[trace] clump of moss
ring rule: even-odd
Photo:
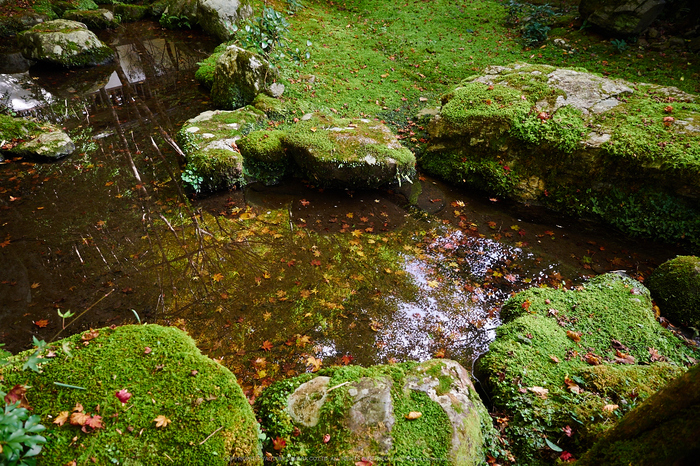
[[[214,72],[216,67],[216,63],[219,57],[224,53],[226,49],[233,42],[226,42],[217,46],[211,54],[205,59],[198,63],[199,67],[195,73],[195,79],[204,87],[208,90],[211,90],[214,80]]]
[[[149,12],[150,6],[146,5],[132,5],[121,3],[115,3],[113,9],[114,14],[120,18],[122,22],[131,22],[138,21],[144,18]]]
[[[20,118],[16,118],[6,115],[0,114],[0,133],[5,141],[9,142],[14,139],[21,140],[27,140],[32,138],[40,129],[38,124],[30,120]]]
[[[41,356],[50,357],[40,364],[40,373],[20,369],[28,354],[19,354],[11,359],[11,365],[0,369],[4,390],[19,384],[28,386],[26,398],[36,414],[40,415],[45,426],[47,442],[39,458],[43,464],[96,463],[140,464],[159,465],[172,464],[227,465],[231,456],[248,457],[248,464],[262,464],[257,438],[258,428],[252,411],[234,375],[227,369],[201,354],[192,339],[178,329],[151,325],[99,329],[73,336],[49,345]],[[63,423],[54,423],[60,414],[77,412],[100,416],[102,426],[82,429],[67,420]],[[124,389],[132,395],[124,404],[114,394]],[[157,418],[164,424],[157,426]]]
[[[655,321],[648,291],[639,282],[613,274],[606,274],[595,278],[575,291],[533,288],[517,294],[502,306],[501,316],[506,323],[497,329],[497,336],[488,353],[479,360],[478,369],[485,374],[494,405],[507,412],[509,418],[506,432],[512,440],[519,461],[530,464],[548,464],[557,457],[547,442],[551,442],[577,456],[590,447],[595,439],[625,413],[664,384],[676,377],[698,356],[698,351],[688,346]],[[574,433],[570,436],[561,434],[569,431]]]
[[[530,144],[537,145],[548,144],[565,153],[571,153],[582,146],[582,141],[588,132],[581,111],[569,106],[564,106],[553,114],[550,119],[544,120],[538,118],[536,114],[532,113],[522,120],[516,122],[510,133]]]
[[[290,168],[289,159],[282,144],[282,140],[287,132],[280,130],[267,131],[262,130],[252,132],[237,142],[237,144],[243,156],[243,167],[247,175],[249,175],[267,185],[273,185],[279,183],[286,174]]]
[[[666,262],[657,268],[649,278],[647,284],[663,315],[673,322],[693,327],[700,328],[700,258],[693,256],[679,256]]]

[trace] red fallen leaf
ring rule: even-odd
[[[273,440],[273,448],[278,451],[280,451],[286,447],[286,442],[283,438],[279,437],[278,437],[274,439]]]
[[[104,428],[104,426],[102,422],[102,417],[99,415],[94,415],[87,418],[83,427],[83,432],[86,432],[85,427],[89,427],[93,429],[99,429]]]
[[[292,436],[297,437],[301,434],[301,432],[299,428],[295,426],[292,433]]]
[[[49,321],[45,319],[44,319],[33,322],[35,325],[40,328],[46,328],[49,323]]]
[[[152,351],[153,350],[149,347],[145,347],[144,350],[144,354],[150,354]]]
[[[310,203],[310,201],[305,200],[307,199],[304,199],[300,200],[300,202],[302,205],[303,206],[308,206]]]
[[[659,354],[657,350],[653,347],[649,347],[648,349],[650,356],[650,360],[653,362],[661,361],[665,361],[666,359],[663,355]]]
[[[270,351],[273,347],[273,345],[270,341],[266,340],[265,340],[262,345],[261,348],[266,351]]]
[[[568,462],[569,460],[573,458],[572,454],[568,452],[564,451],[559,457],[562,461]]]
[[[331,435],[329,434],[325,434],[323,438],[323,443],[328,443],[330,441],[331,437]]]
[[[321,265],[321,261],[316,259],[310,262],[312,266],[319,266]]]
[[[529,301],[524,301],[521,306],[522,308],[523,309],[527,311],[529,308],[531,304]]]
[[[588,364],[593,365],[600,365],[601,362],[599,357],[590,352],[589,352],[585,355],[585,359]]]
[[[664,107],[664,111],[667,113],[672,113],[673,111],[673,106],[669,106],[671,105]]]
[[[128,389],[122,389],[122,390],[115,392],[115,396],[119,399],[120,402],[125,403],[131,398],[132,394],[131,394],[126,390]]]
[[[568,426],[563,427],[562,430],[565,434],[568,437],[572,437],[573,433],[573,431],[570,426],[566,425]]]
[[[90,330],[84,333],[81,338],[82,341],[89,341],[99,336],[99,331],[97,330],[90,329]]]
[[[25,394],[27,390],[27,385],[16,385],[5,395],[4,400],[6,404],[13,404],[19,401],[19,407],[22,408],[31,409],[26,399]]]
[[[355,358],[349,355],[344,355],[341,359],[341,360],[344,365],[347,365]]]
[[[359,461],[355,462],[355,466],[373,466],[374,464],[371,460],[364,458],[363,458]]]

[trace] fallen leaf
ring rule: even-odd
[[[407,419],[410,420],[414,420],[419,418],[423,415],[422,414],[421,412],[412,411],[405,415],[406,420]]]
[[[575,342],[579,342],[581,339],[582,332],[574,332],[570,330],[567,330],[567,337],[574,341]]]
[[[67,411],[62,411],[56,418],[53,422],[55,424],[60,425],[58,426],[63,426],[70,416],[70,413]]]
[[[131,398],[132,394],[127,391],[127,389],[123,389],[116,392],[115,391],[115,395],[119,400],[120,402],[125,403]]]
[[[102,423],[102,417],[99,415],[93,415],[88,418],[85,423],[85,426],[91,427],[93,429],[100,429],[105,427]]]
[[[82,412],[75,412],[70,415],[70,423],[71,425],[75,425],[84,426],[86,422],[90,417],[90,415]]]
[[[32,283],[30,286],[31,289],[35,289],[39,287],[41,285],[38,283]]]
[[[549,390],[542,387],[534,386],[536,387],[528,387],[528,390],[534,393],[538,396],[543,399],[546,399],[548,394]]]
[[[30,407],[25,396],[27,390],[27,386],[17,384],[5,395],[4,400],[6,404],[13,404],[19,402],[19,407],[29,409]]]
[[[572,437],[573,433],[573,431],[569,425],[566,426],[562,428],[562,430],[567,437]]]
[[[359,461],[355,462],[355,466],[373,466],[374,464],[371,460],[363,458]]]
[[[323,443],[328,443],[330,441],[331,437],[331,435],[329,434],[325,434],[323,437]]]
[[[222,274],[220,273],[216,273],[211,276],[213,280],[217,282],[221,282],[223,279],[224,278]]]
[[[551,360],[555,363],[559,363],[560,362],[558,358],[556,356],[552,355],[549,356]]]
[[[49,321],[45,319],[44,319],[34,322],[34,323],[37,327],[42,328],[46,328],[49,323]]]
[[[273,439],[273,448],[278,451],[280,451],[286,447],[286,440],[280,437],[276,437],[278,438]]]
[[[167,427],[168,424],[172,421],[163,415],[159,415],[153,420],[156,424],[156,428]]]
[[[261,348],[266,351],[270,351],[273,347],[273,345],[270,341],[266,340],[265,340],[262,345]]]
[[[666,359],[663,355],[659,354],[657,350],[653,347],[649,347],[648,349],[650,356],[651,363],[652,362],[656,362],[665,361]]]
[[[90,329],[90,330],[86,332],[81,336],[81,340],[84,341],[89,341],[99,336],[99,331],[97,330]]]
[[[611,413],[620,407],[616,404],[608,404],[602,407],[603,411]]]
[[[345,355],[341,358],[341,362],[345,365],[347,365],[355,358],[349,355]]]
[[[322,360],[318,359],[313,356],[309,356],[307,359],[307,365],[309,369],[313,372],[317,372],[320,368],[322,364]]]

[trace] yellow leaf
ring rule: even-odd
[[[240,220],[247,220],[252,219],[256,217],[256,214],[252,212],[243,212],[239,217]]]
[[[433,280],[431,281],[427,281],[428,286],[432,288],[436,288],[439,284],[438,281]]]
[[[543,399],[546,399],[548,394],[549,390],[542,387],[534,386],[536,387],[529,387],[528,390],[534,393]]]
[[[32,283],[34,284],[30,285],[30,288],[35,289],[39,287],[41,285],[38,283]]]
[[[217,282],[219,282],[224,278],[222,274],[221,273],[217,273],[213,275],[212,274],[212,279]]]
[[[520,229],[521,228],[517,225],[512,225],[510,228],[515,231],[519,231]]]
[[[60,425],[58,426],[63,426],[70,416],[70,413],[67,411],[62,411],[53,422],[55,424]]]
[[[157,428],[166,427],[172,421],[163,415],[158,415],[154,420],[155,423]]]
[[[423,413],[419,412],[412,411],[405,415],[406,420],[407,419],[410,420],[414,420],[419,418],[423,415],[421,414]]]

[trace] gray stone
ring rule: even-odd
[[[26,58],[66,67],[73,67],[90,66],[104,63],[113,59],[115,53],[102,42],[82,23],[62,19],[39,24],[28,30],[18,34],[18,42],[22,53]]]
[[[663,9],[666,2],[665,0],[580,0],[579,11],[583,19],[614,34],[626,36],[640,34],[656,19]]]
[[[60,130],[54,130],[56,131],[43,133],[34,139],[20,146],[20,150],[28,152],[39,158],[53,160],[59,159],[71,154],[75,151],[75,145],[68,135],[64,132]]]
[[[209,34],[222,41],[228,41],[233,37],[236,24],[252,16],[253,10],[249,0],[168,0],[164,15],[186,18],[191,25],[198,24]]]
[[[236,109],[251,103],[258,94],[268,89],[268,83],[273,83],[277,76],[277,70],[265,59],[259,54],[232,45],[217,59],[211,93],[215,106],[226,109]]]
[[[293,421],[307,427],[313,427],[318,424],[320,417],[320,411],[327,398],[327,389],[330,381],[330,377],[319,376],[299,386],[289,397],[287,407],[289,413]]]
[[[84,24],[91,29],[102,29],[118,27],[119,23],[115,18],[112,12],[106,9],[96,9],[94,10],[68,10],[63,15],[63,19],[80,22]]]
[[[392,380],[386,377],[373,378],[365,377],[350,385],[348,392],[353,402],[348,413],[348,429],[360,439],[368,442],[375,441],[379,446],[379,450],[382,454],[386,454],[391,450],[393,442],[390,433],[395,421],[391,396]],[[359,445],[360,450],[366,449],[368,445]]]
[[[276,83],[273,83],[268,87],[267,92],[270,96],[274,98],[278,98],[282,96],[286,87],[283,84],[275,82]]]

